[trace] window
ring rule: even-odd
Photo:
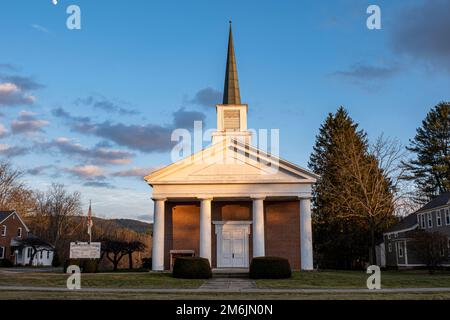
[[[50,259],[50,251],[47,251],[47,259]]]
[[[388,245],[388,252],[392,252],[392,245],[390,242]],[[450,240],[449,241],[450,243]]]
[[[7,227],[6,225],[2,225],[1,232],[1,236],[5,237],[7,232]]]
[[[399,257],[403,257],[403,244],[404,243],[400,242],[398,244],[398,255]]]
[[[4,259],[5,251],[5,247],[0,247],[0,259]]]
[[[42,261],[43,257],[43,251],[40,251],[40,258]]]
[[[20,227],[18,228],[17,237],[21,238],[22,236],[22,228]]]
[[[27,258],[31,258],[32,249],[31,248],[27,248]]]
[[[432,214],[433,213],[427,213],[428,228],[432,228],[433,227]]]
[[[445,213],[446,225],[450,225],[450,213],[449,209],[445,209]]]
[[[423,214],[421,214],[421,228],[424,229],[426,228],[425,217],[425,215]]]
[[[394,236],[396,238],[398,238],[398,233],[395,233]]]
[[[391,238],[391,234],[388,234],[388,238],[390,241]]]
[[[436,212],[436,223],[438,227],[442,226],[442,215],[443,211],[442,209],[438,212]]]

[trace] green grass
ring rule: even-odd
[[[317,272],[293,272],[292,278],[288,279],[266,280],[256,280],[258,288],[289,289],[297,288],[301,289],[314,288],[366,288],[366,282],[369,275],[362,271],[321,271]],[[400,271],[381,271],[381,288],[410,288],[443,287],[450,287],[450,272],[446,271],[441,271],[431,275],[426,270],[404,270]]]
[[[450,293],[379,293],[375,292],[365,293],[285,293],[211,293],[191,293],[187,294],[169,293],[123,293],[71,292],[49,292],[29,291],[25,293],[22,291],[6,291],[4,290],[0,292],[0,300],[77,300],[81,299],[86,300],[117,300],[121,299],[132,300],[226,300],[322,300],[450,300]]]
[[[178,279],[173,278],[170,273],[108,273],[86,274],[81,274],[81,284],[83,288],[172,288],[197,288],[203,284],[204,280]],[[0,285],[7,286],[25,286],[48,287],[66,287],[66,283],[68,275],[60,273],[0,273]]]

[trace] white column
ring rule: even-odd
[[[165,209],[165,199],[160,198],[158,199],[153,199],[154,203],[154,220],[153,227],[152,250],[152,271],[160,271],[164,270],[164,231]]]
[[[265,197],[252,197],[253,201],[253,257],[265,256],[265,246],[264,225],[264,201]]]
[[[313,270],[313,256],[312,235],[311,212],[311,203],[309,198],[300,198],[300,219],[301,251],[301,270]]]
[[[200,213],[200,257],[208,259],[211,265],[211,236],[212,238],[211,231],[211,204],[212,198],[201,198]]]

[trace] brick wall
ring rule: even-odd
[[[277,256],[287,258],[289,261],[292,269],[300,269],[300,224],[299,201],[293,201],[273,202],[265,201],[265,252],[266,256]]]

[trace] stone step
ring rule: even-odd
[[[249,274],[248,269],[241,269],[243,268],[235,269],[231,268],[228,268],[224,269],[214,269],[212,270],[213,276],[213,278],[249,278]]]

